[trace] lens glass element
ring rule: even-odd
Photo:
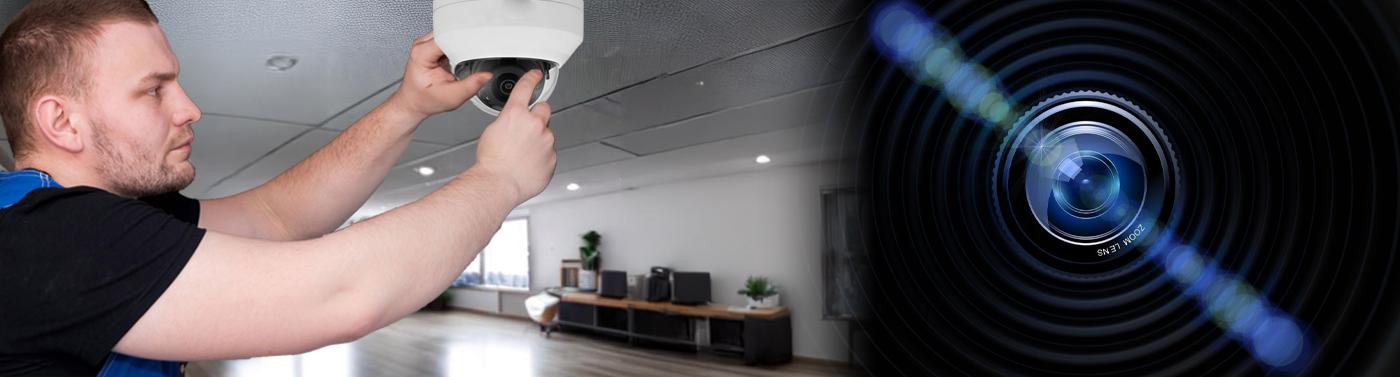
[[[521,77],[531,70],[541,70],[545,75],[545,80],[548,80],[553,63],[535,59],[511,58],[497,58],[466,61],[459,64],[453,72],[459,80],[478,72],[492,72],[492,78],[477,92],[477,99],[481,101],[483,105],[496,111],[502,110]],[[538,101],[544,89],[546,83],[542,80],[534,89],[530,105]]]
[[[1105,124],[1091,121],[1080,121],[1061,126],[1031,144],[1034,149],[1029,151],[1030,163],[1026,165],[1024,181],[1027,203],[1041,226],[1059,238],[1072,243],[1094,243],[1113,236],[1127,228],[1140,211],[1146,195],[1144,184],[1146,180],[1141,153],[1125,135]]]

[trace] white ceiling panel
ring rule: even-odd
[[[608,163],[634,157],[635,155],[622,150],[599,143],[590,143],[557,152],[556,174]]]
[[[208,113],[258,117],[310,125],[319,124],[378,90],[398,80],[402,75],[401,69],[389,69],[390,63],[402,64],[405,53],[401,48],[388,49],[334,50],[311,44],[298,44],[281,41],[247,41],[213,42],[204,41],[192,42],[172,37],[172,45],[181,62],[181,84],[197,104]],[[266,69],[265,62],[270,55],[288,51],[300,60],[296,67],[282,72]]]
[[[337,130],[344,130],[366,115],[389,98],[398,88],[400,84],[396,83],[386,88],[385,88],[339,114],[322,125],[322,128]]]
[[[527,202],[526,206],[552,201],[638,187],[762,169],[836,159],[836,151],[823,148],[821,130],[817,127],[798,127],[751,135],[674,150],[566,172],[555,176],[549,188],[539,196]],[[755,157],[762,154],[770,156],[772,163],[756,164]],[[582,188],[577,191],[567,191],[564,187],[569,183],[579,183]]]
[[[186,195],[205,192],[216,182],[249,164],[298,135],[308,130],[307,127],[257,120],[210,115],[206,115],[194,127],[196,137],[192,147],[191,162],[195,165],[197,174],[194,183],[183,191]]]
[[[381,191],[391,191],[414,186],[419,186],[451,178],[460,174],[475,163],[476,145],[472,143],[462,147],[407,165],[398,167],[392,171],[381,186]],[[556,174],[587,167],[599,165],[634,157],[634,155],[621,150],[598,143],[591,143],[557,151]],[[424,166],[433,168],[434,172],[431,176],[422,176],[416,169]]]
[[[461,173],[475,163],[476,157],[476,144],[472,142],[461,146],[435,153],[418,161],[414,161],[410,164],[399,166],[390,171],[384,182],[380,187],[380,191],[386,191],[448,179]],[[425,177],[418,173],[415,169],[424,166],[434,168],[435,174]]]
[[[556,108],[573,105],[643,81],[678,72],[852,20],[860,14],[864,5],[857,1],[777,0],[773,1],[732,0],[682,1],[630,0],[612,1],[585,1],[585,41],[562,70],[559,84],[551,102]]]
[[[798,127],[729,139],[646,156],[631,158],[557,174],[543,193],[523,204],[524,208],[550,202],[584,197],[633,188],[778,167],[841,159],[840,150],[824,147],[824,131],[819,127]],[[450,179],[440,178],[434,181],[378,192],[367,202],[365,211],[355,216],[372,215],[417,199],[439,188]],[[773,161],[768,164],[756,164],[753,158],[760,154],[769,155]],[[578,183],[582,188],[577,191],[569,191],[564,187],[570,183]]]
[[[226,196],[247,190],[263,183],[290,168],[327,144],[337,136],[339,132],[317,129],[300,136],[239,172],[229,177],[204,193],[191,196],[205,198]],[[438,145],[412,142],[398,163],[420,158],[437,151],[443,147]]]
[[[436,115],[429,118],[422,123],[413,137],[417,140],[446,144],[455,145],[478,138],[487,125],[491,123],[495,118],[479,110],[473,104],[467,103],[455,111]]]
[[[692,118],[607,139],[606,143],[633,153],[647,155],[694,145],[793,127],[807,126],[828,119],[828,115],[821,105],[829,104],[842,88],[838,83],[762,100],[750,105],[725,110],[704,116]]]
[[[432,143],[450,145],[456,145],[478,138],[481,132],[494,118],[482,112],[468,102],[455,111],[432,116],[424,121],[414,135],[415,140]],[[376,94],[337,116],[325,124],[322,128],[341,130],[347,128],[384,102],[398,89],[399,85],[395,84]]]
[[[260,117],[316,125],[400,78],[410,41],[431,29],[431,1],[361,1],[353,0],[283,1],[155,0],[151,2],[184,66],[186,87],[208,112]],[[732,0],[696,2],[630,1],[586,1],[585,41],[564,68],[553,103],[562,108],[650,79],[684,70],[846,22],[857,16],[861,6],[851,1],[766,1]],[[287,72],[271,72],[263,64],[272,53],[296,56],[301,63]]]
[[[559,111],[551,121],[560,147],[569,147],[650,127],[658,126],[701,115],[749,105],[771,97],[799,91],[840,81],[850,70],[831,65],[833,61],[845,62],[851,56],[834,52],[833,47],[848,36],[850,25],[821,32],[765,50],[710,64],[676,74],[663,77],[611,94],[604,98]]]
[[[401,78],[409,46],[413,39],[429,30],[431,22],[431,1],[274,1],[270,0],[225,1],[157,0],[150,2],[183,66],[181,81],[194,100],[210,113],[239,115],[315,125]],[[298,58],[297,66],[278,73],[267,68],[265,61],[274,54],[284,54]]]
[[[298,137],[275,151],[220,182],[206,193],[204,197],[220,197],[244,191],[264,183],[309,156],[334,138],[338,133],[325,130],[314,130]]]

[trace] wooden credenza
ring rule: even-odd
[[[654,302],[632,299],[611,299],[587,293],[564,293],[561,298],[558,320],[562,328],[578,330],[626,338],[631,344],[644,343],[659,343],[693,347],[698,351],[713,351],[742,354],[747,364],[775,364],[791,362],[791,316],[787,308],[749,310],[714,304],[698,305],[680,305],[667,302]]]

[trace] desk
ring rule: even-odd
[[[617,299],[601,297],[590,293],[564,293],[561,298],[559,320],[561,327],[586,330],[606,335],[625,337],[632,345],[639,341],[692,346],[697,350],[709,350],[742,353],[747,364],[762,364],[785,363],[791,361],[791,328],[790,313],[787,308],[759,309],[750,310],[714,304],[686,305],[630,299]]]

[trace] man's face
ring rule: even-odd
[[[195,171],[189,160],[193,136],[192,124],[199,120],[202,113],[178,84],[179,64],[159,26],[131,22],[106,24],[91,54],[89,86],[85,101],[92,131],[87,143],[95,153],[84,153],[88,162],[95,165],[114,193],[132,198],[178,191],[193,182]]]

